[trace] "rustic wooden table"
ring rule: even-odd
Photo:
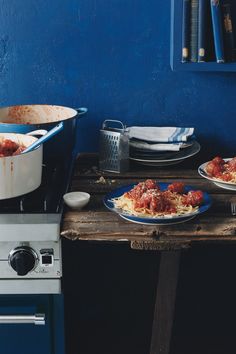
[[[169,354],[171,333],[174,315],[175,301],[181,250],[188,248],[194,243],[228,243],[236,241],[236,219],[230,215],[230,202],[236,199],[236,192],[219,188],[212,183],[200,177],[197,172],[197,160],[190,162],[191,168],[185,163],[178,165],[160,168],[150,168],[138,165],[132,165],[130,171],[122,174],[106,173],[98,171],[97,155],[91,154],[83,154],[78,157],[71,189],[85,191],[91,194],[91,200],[87,207],[81,211],[66,211],[64,218],[61,232],[62,236],[72,240],[78,240],[116,242],[129,242],[131,249],[160,251],[160,262],[156,295],[156,300],[153,318],[152,336],[150,350],[150,354]],[[104,207],[102,200],[105,194],[118,187],[147,179],[152,178],[161,182],[183,181],[186,185],[191,185],[209,193],[213,201],[212,207],[206,212],[185,223],[173,225],[161,225],[149,226],[132,223],[121,218],[116,214],[111,212]]]

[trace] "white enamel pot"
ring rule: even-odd
[[[77,121],[87,112],[87,108],[83,107],[74,109],[68,107],[52,105],[36,104],[38,105],[23,105],[4,107],[0,107],[0,133],[11,133],[24,134],[37,129],[45,129],[49,131],[57,124],[63,121],[64,124],[63,131],[54,138],[48,141],[44,145],[44,156],[46,159],[57,158],[69,158],[75,147],[77,135]]]
[[[30,152],[13,156],[4,157],[0,157],[0,200],[12,198],[31,192],[39,187],[41,183],[42,175],[43,146],[43,145],[41,145],[34,150]],[[9,139],[21,145],[27,147],[37,140],[37,138],[29,135],[34,134],[43,135],[47,133],[47,131],[41,130],[42,131],[32,132],[28,134],[0,133],[0,143],[5,139]]]

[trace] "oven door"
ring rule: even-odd
[[[0,295],[0,333],[1,353],[8,354],[13,354],[17,353],[22,354],[64,354],[64,336],[63,329],[64,325],[63,314],[63,295],[53,295]]]

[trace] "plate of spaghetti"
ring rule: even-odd
[[[123,218],[136,223],[147,224],[151,225],[158,224],[174,224],[187,221],[199,214],[205,211],[210,207],[211,203],[210,197],[207,193],[187,185],[181,182],[169,183],[157,182],[148,178],[146,181],[118,188],[105,196],[103,202],[108,209],[117,213]]]
[[[236,157],[230,158],[224,158],[217,156],[211,160],[202,164],[198,169],[199,174],[203,177],[211,181],[216,185],[219,187],[230,190],[236,190]]]

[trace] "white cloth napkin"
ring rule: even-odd
[[[148,127],[134,126],[132,127],[128,127],[127,129],[127,133],[130,139],[134,138],[137,139],[149,142],[160,142],[164,143],[173,142],[185,142],[192,136],[194,132],[194,128],[171,127]]]
[[[134,148],[137,149],[141,149],[147,151],[178,151],[183,148],[185,148],[192,145],[192,142],[186,143],[181,143],[183,142],[177,143],[163,143],[151,144],[146,142],[142,142],[137,140],[130,140],[129,145]]]

